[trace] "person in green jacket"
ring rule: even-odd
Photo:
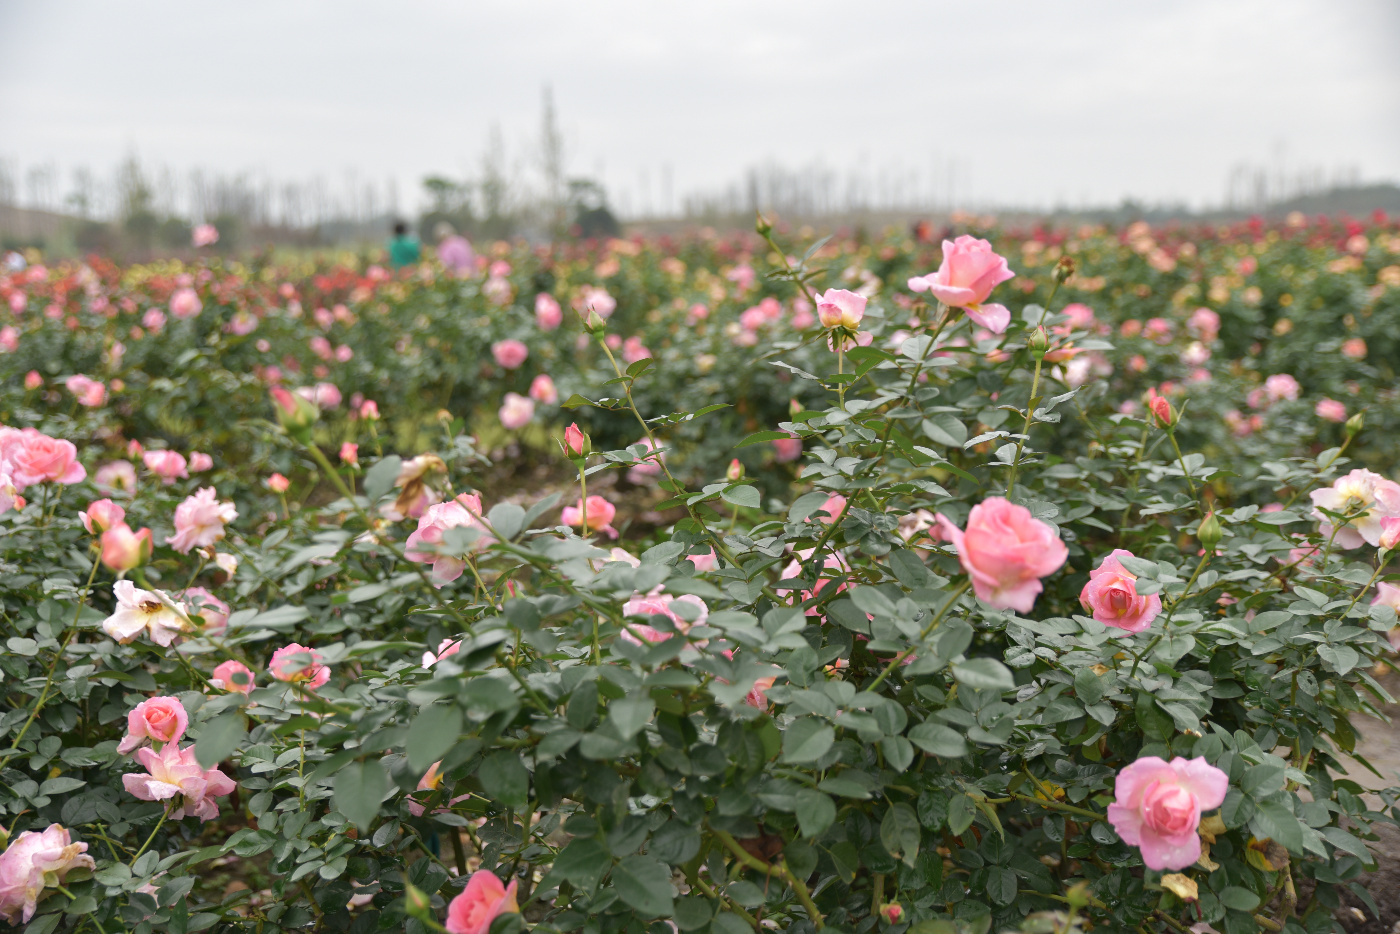
[[[418,239],[409,234],[407,224],[401,221],[395,221],[393,228],[393,236],[388,244],[389,260],[390,266],[394,269],[398,269],[418,263],[420,259],[421,249]]]

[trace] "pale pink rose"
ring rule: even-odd
[[[506,339],[492,344],[491,351],[496,363],[503,368],[509,370],[514,370],[523,364],[529,355],[528,347],[521,341],[513,339]]]
[[[219,233],[214,225],[206,223],[196,226],[192,232],[192,243],[194,247],[199,248],[210,246],[218,242],[219,238]]]
[[[616,310],[616,301],[604,288],[586,285],[581,290],[579,297],[575,301],[575,307],[585,318],[590,310],[595,312],[602,318],[606,320]]]
[[[115,526],[124,522],[125,510],[108,499],[100,499],[90,504],[86,511],[80,511],[79,516],[86,530],[91,534],[100,534]]]
[[[1383,518],[1400,517],[1400,485],[1366,469],[1356,469],[1335,481],[1332,486],[1311,492],[1310,497],[1316,507],[1351,516],[1337,533],[1334,540],[1338,547],[1350,549],[1366,544],[1377,546],[1380,540]],[[1315,509],[1312,516],[1320,521],[1320,532],[1325,539],[1331,537],[1334,529],[1332,521]]]
[[[157,308],[151,308],[144,313],[141,320],[143,327],[153,334],[159,334],[167,320],[164,312]],[[132,337],[140,337],[140,334],[134,332]]]
[[[227,660],[214,668],[210,680],[211,686],[229,692],[237,692],[249,694],[255,685],[255,677],[252,671],[245,665],[235,660]]]
[[[1320,419],[1338,423],[1346,422],[1348,416],[1346,407],[1342,402],[1329,398],[1323,398],[1316,403],[1315,413]]]
[[[503,276],[491,275],[483,284],[481,288],[482,295],[488,299],[493,305],[504,306],[510,303],[514,295],[514,289],[509,280]]]
[[[513,268],[509,262],[502,259],[498,259],[490,264],[488,271],[489,275],[502,277],[510,275]]]
[[[45,482],[54,482],[66,485],[76,484],[86,478],[86,470],[77,460],[77,450],[71,442],[47,436],[32,428],[18,430],[5,428],[0,439],[0,465],[4,465],[18,491],[22,492],[29,485]]]
[[[147,740],[157,743],[176,743],[183,737],[188,726],[188,715],[179,699],[171,696],[157,696],[141,702],[129,712],[127,720],[128,732],[117,747],[118,754],[127,754],[145,744]]]
[[[624,563],[634,568],[640,567],[641,563],[640,559],[634,556],[622,548],[616,547],[612,547],[609,551],[609,561]]]
[[[830,289],[816,296],[818,321],[826,328],[843,328],[853,331],[857,329],[864,315],[867,299],[863,296],[845,289]]]
[[[188,465],[189,472],[204,472],[213,468],[213,460],[210,455],[196,451],[192,451],[189,456]]]
[[[115,612],[102,623],[102,628],[110,637],[123,644],[129,643],[145,631],[153,641],[162,646],[169,646],[176,636],[188,629],[188,614],[184,604],[173,600],[161,591],[147,591],[136,588],[130,580],[119,580],[112,589],[117,601]]]
[[[1202,812],[1220,807],[1228,790],[1229,776],[1202,758],[1186,759],[1177,756],[1169,763],[1154,755],[1137,760],[1119,771],[1115,785],[1115,801],[1107,809],[1108,820],[1123,842],[1139,848],[1146,867],[1155,870],[1177,870],[1192,866],[1201,856],[1201,846],[1197,830]]]
[[[564,525],[584,527],[586,512],[586,526],[585,533],[589,531],[604,532],[611,538],[616,539],[619,533],[610,525],[616,513],[616,507],[602,496],[590,495],[586,501],[580,500],[578,506],[565,506],[562,511],[561,519]]]
[[[542,292],[537,295],[535,301],[535,314],[537,325],[542,331],[551,331],[557,329],[562,322],[563,312],[557,300],[551,294]]]
[[[430,506],[419,520],[417,528],[405,541],[405,557],[412,562],[432,563],[432,578],[435,585],[440,587],[460,577],[466,566],[465,560],[459,556],[442,552],[437,548],[444,543],[444,531],[453,528],[475,528],[481,533],[471,546],[471,550],[480,550],[493,542],[482,521],[483,511],[479,496],[475,494],[461,494],[451,501]]]
[[[35,370],[32,370],[27,373],[24,382],[25,389],[32,391],[43,386],[43,380],[42,375]]]
[[[1097,322],[1093,309],[1083,303],[1071,303],[1064,308],[1063,312],[1067,317],[1067,324],[1070,330],[1093,330]]]
[[[279,473],[274,473],[264,480],[264,485],[271,491],[280,495],[286,492],[290,488],[290,483],[289,479]]]
[[[697,572],[701,573],[716,570],[718,566],[718,559],[713,547],[710,547],[706,553],[700,554],[692,554],[686,557],[694,566]]]
[[[169,450],[146,451],[142,456],[143,463],[167,485],[173,484],[177,478],[188,478],[186,458],[177,452]]]
[[[120,522],[103,532],[100,539],[100,559],[103,565],[114,572],[123,572],[139,566],[151,557],[153,550],[153,537],[149,527],[134,532],[125,522]]]
[[[513,392],[507,392],[498,414],[502,426],[509,430],[514,431],[521,429],[530,423],[534,416],[535,404],[533,400]]]
[[[709,314],[709,309],[704,303],[694,303],[689,308],[687,312],[687,323],[694,324],[707,319]]]
[[[206,636],[219,637],[226,632],[231,609],[229,605],[203,587],[196,586],[187,589],[180,595],[189,605],[191,615],[201,617],[203,622],[202,631]]]
[[[422,667],[430,668],[439,661],[456,654],[460,651],[462,642],[448,638],[440,642],[436,653],[427,650],[422,657]]]
[[[446,237],[438,244],[437,255],[440,263],[449,271],[457,276],[464,276],[473,271],[475,266],[475,254],[469,241],[460,235],[453,234]]]
[[[1366,358],[1368,352],[1368,348],[1364,339],[1358,337],[1349,339],[1342,344],[1341,351],[1345,357],[1355,360],[1362,360]]]
[[[1193,340],[1181,354],[1181,361],[1188,366],[1199,367],[1209,361],[1212,355],[1210,350],[1201,342]]]
[[[971,509],[965,532],[940,513],[937,518],[948,540],[954,544],[962,566],[969,575],[978,599],[998,609],[1012,608],[1022,613],[1029,612],[1043,589],[1040,579],[1059,569],[1067,559],[1067,549],[1054,528],[1035,518],[1027,508],[999,497],[991,497]]]
[[[20,496],[18,490],[9,474],[0,465],[0,515],[13,509],[23,509],[26,504],[24,497]]]
[[[1131,552],[1123,549],[1116,549],[1090,572],[1090,579],[1080,593],[1080,604],[1098,621],[1108,626],[1134,633],[1145,631],[1162,610],[1160,597],[1156,594],[1138,596],[1136,589],[1136,576],[1125,569],[1118,559],[1124,557],[1134,557]]]
[[[359,411],[360,417],[368,420],[375,421],[380,420],[380,415],[376,400],[365,400],[360,407]]]
[[[767,690],[771,688],[775,682],[776,678],[772,676],[756,678],[754,685],[745,697],[745,703],[764,711],[769,706],[766,694]]]
[[[334,355],[337,362],[342,363],[348,363],[354,356],[354,349],[347,345],[343,344],[336,347]]]
[[[295,391],[296,395],[322,409],[336,408],[342,403],[342,393],[335,384],[328,382],[320,382],[310,387],[298,387]]]
[[[445,927],[449,934],[487,934],[494,919],[502,914],[519,912],[516,898],[517,880],[513,879],[507,887],[494,874],[486,870],[477,870],[470,878],[464,890],[449,903]]]
[[[346,441],[342,443],[339,453],[339,458],[342,463],[352,466],[358,466],[358,444]]]
[[[666,594],[656,594],[642,595],[638,594],[629,599],[623,606],[623,616],[666,617],[678,632],[684,634],[694,625],[702,625],[708,616],[708,606],[698,597],[689,594],[676,597]],[[640,644],[639,635],[648,642],[657,643],[671,637],[671,633],[664,633],[646,624],[629,624],[620,634],[625,641]],[[688,603],[693,609],[687,614],[696,618],[688,620],[675,612],[673,608],[676,603]]]
[[[1214,341],[1219,333],[1221,322],[1220,315],[1209,308],[1201,307],[1195,310],[1187,321],[1187,327],[1203,341],[1208,343]]]
[[[801,457],[803,446],[802,440],[797,437],[775,439],[771,442],[775,450],[776,459],[780,464],[795,461]]]
[[[217,768],[203,769],[196,760],[194,744],[182,748],[175,743],[168,743],[158,752],[148,747],[137,750],[136,759],[147,769],[147,773],[130,773],[123,775],[122,780],[126,790],[140,800],[153,801],[177,801],[180,805],[168,815],[172,820],[194,815],[205,822],[219,817],[219,807],[215,798],[228,795],[236,789],[236,784]]]
[[[180,288],[175,291],[170,300],[169,307],[171,312],[176,318],[183,319],[191,318],[199,314],[202,309],[202,304],[195,291],[190,288]]]
[[[309,690],[315,690],[328,682],[330,677],[330,668],[323,664],[323,656],[315,650],[296,643],[292,643],[274,651],[268,666],[268,670],[276,680],[292,683],[301,683]]]
[[[135,468],[128,461],[115,461],[98,468],[94,475],[94,482],[99,488],[112,490],[130,494],[134,493],[137,483],[137,476]]]
[[[812,516],[824,524],[829,525],[835,522],[845,511],[847,504],[847,498],[839,494],[833,494],[818,508],[818,512],[825,512],[826,516]]]
[[[547,405],[555,405],[558,401],[558,391],[551,377],[546,374],[539,374],[534,378],[528,391],[528,395],[537,402]]]
[[[174,515],[175,535],[166,539],[166,543],[179,553],[186,554],[194,548],[212,545],[224,537],[226,524],[237,518],[237,511],[232,502],[218,502],[216,489],[212,487],[200,489],[177,507]]]
[[[9,295],[9,306],[15,315],[19,315],[23,313],[27,306],[27,295],[22,291],[16,290]]]
[[[65,382],[65,386],[76,398],[79,404],[85,407],[97,407],[102,405],[106,398],[106,387],[100,382],[81,374],[76,374],[68,378]]]
[[[640,338],[636,336],[626,338],[622,346],[622,355],[625,362],[630,365],[653,356],[650,350],[643,345]]]
[[[1010,322],[1010,311],[1000,304],[984,304],[995,286],[1014,277],[1005,259],[994,252],[988,241],[964,235],[951,242],[944,240],[942,262],[937,272],[908,280],[908,287],[915,292],[928,291],[943,304],[953,308],[963,308],[971,320],[997,334],[1003,333]]]
[[[69,830],[57,824],[51,824],[42,832],[26,831],[13,838],[0,856],[0,916],[16,927],[31,920],[46,887],[62,886],[69,871],[76,869],[96,869],[93,858],[86,855],[87,843],[72,843]]]
[[[1387,517],[1380,520],[1381,530],[1378,546],[1379,548],[1392,550],[1400,548],[1400,517]]]
[[[1265,381],[1263,388],[1269,400],[1273,402],[1284,400],[1294,400],[1298,398],[1301,388],[1295,378],[1287,374],[1276,374],[1268,377]]]
[[[314,335],[308,342],[308,346],[312,353],[323,360],[330,360],[333,356],[332,346],[327,338],[322,335]]]

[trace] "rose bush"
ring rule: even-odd
[[[178,320],[116,352],[116,327],[143,310],[92,310],[114,278],[71,272],[81,309],[20,315],[19,370],[45,347],[60,368],[100,347],[122,382],[101,407],[6,384],[1,450],[5,639],[0,798],[10,842],[0,857],[0,912],[31,930],[661,931],[828,930],[974,934],[1007,927],[1320,932],[1372,855],[1367,845],[1400,791],[1368,795],[1347,774],[1363,718],[1391,699],[1373,674],[1396,629],[1394,451],[1378,362],[1356,364],[1352,394],[1275,324],[1265,328],[1229,279],[1213,297],[1165,290],[1203,248],[1146,228],[1073,241],[1038,234],[1008,258],[988,242],[950,241],[949,256],[827,247],[789,258],[763,224],[768,249],[743,262],[714,263],[715,245],[660,258],[624,243],[558,264],[608,282],[556,288],[583,317],[537,335],[530,255],[496,258],[487,278],[412,283],[377,274],[305,286],[354,300],[309,320],[351,349],[303,368],[377,362],[296,394],[240,339],[274,331],[283,351],[307,320],[247,306],[277,280],[210,267],[163,301]],[[551,373],[565,401],[535,448],[561,467],[555,493],[491,488],[490,426],[474,413],[533,381],[529,364],[565,347],[574,365]],[[1390,249],[1389,229],[1317,267],[1316,226],[1214,243],[1221,256],[1295,255],[1300,265],[1277,282],[1325,299],[1329,276],[1358,277]],[[676,279],[752,303],[748,326],[684,300],[628,348],[622,337],[672,297]],[[457,381],[505,339],[526,346],[513,371]],[[1341,425],[1312,411],[1322,390],[1373,408]],[[613,526],[630,495],[663,516],[646,531]],[[1059,291],[1118,294],[1114,327]],[[475,333],[457,319],[478,290],[501,308]],[[696,375],[705,346],[752,363]],[[215,309],[259,319],[243,336],[214,323]],[[1256,341],[1218,371],[1205,366],[1242,334]],[[1261,362],[1290,362],[1295,386],[1266,382]],[[1098,251],[1112,252],[1116,278],[1090,288]],[[4,286],[41,295],[63,279],[47,274]],[[1389,284],[1367,300],[1374,317],[1395,310]],[[801,326],[767,317],[773,308],[821,316]],[[1252,416],[1219,409],[1259,389]],[[471,421],[425,412],[427,403],[472,411]],[[1150,378],[1170,417],[1143,405]],[[779,460],[772,441],[801,443],[800,456]],[[754,262],[779,294],[765,308]],[[1162,385],[1188,365],[1212,377]]]

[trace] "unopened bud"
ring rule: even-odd
[[[591,453],[591,440],[574,422],[564,432],[564,446],[567,457],[585,457]]]
[[[1066,900],[1073,909],[1082,909],[1089,906],[1092,902],[1092,894],[1086,882],[1079,882],[1066,890]]]
[[[1039,358],[1043,358],[1049,349],[1050,344],[1048,335],[1043,326],[1038,326],[1031,334],[1028,340],[1028,347],[1033,355]]]
[[[295,394],[280,386],[274,386],[270,391],[279,423],[290,434],[304,442],[309,440],[311,427],[319,417],[320,411],[316,404],[299,394]]]
[[[1207,554],[1212,554],[1222,537],[1222,531],[1219,522],[1214,513],[1210,511],[1201,522],[1196,533]]]
[[[1358,412],[1346,421],[1345,426],[1346,435],[1350,438],[1360,433],[1364,425],[1364,412]]]
[[[903,920],[904,914],[904,910],[900,904],[896,902],[892,902],[886,904],[881,907],[880,912],[881,917],[889,924],[896,924]]]
[[[762,237],[767,237],[773,229],[772,224],[761,212],[756,212],[756,232]]]
[[[1062,284],[1075,274],[1077,266],[1076,260],[1069,256],[1064,256],[1059,259],[1054,268],[1053,274],[1056,282]]]
[[[599,332],[603,330],[605,326],[604,319],[594,310],[590,308],[589,312],[585,320],[585,326],[587,330],[593,333]]]
[[[411,883],[406,883],[405,890],[406,913],[420,920],[436,920],[432,914],[431,902],[429,896]]]
[[[791,399],[789,407],[790,415],[795,416],[803,411],[803,405],[796,399]]]
[[[1149,389],[1148,398],[1148,407],[1155,422],[1164,429],[1174,428],[1178,421],[1179,415],[1173,408],[1169,400],[1164,396],[1158,395],[1154,389]]]
[[[731,462],[727,469],[726,476],[729,481],[734,482],[740,480],[744,474],[744,468],[742,463],[736,458],[731,460]]]

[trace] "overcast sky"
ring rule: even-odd
[[[616,201],[632,210],[661,209],[668,173],[673,207],[684,192],[721,189],[754,163],[895,174],[933,197],[1006,204],[1103,203],[1122,199],[1218,203],[1233,165],[1357,170],[1363,179],[1400,180],[1400,4],[1393,0],[1020,0],[891,2],[723,0],[695,2],[430,2],[426,0],[202,3],[131,0],[0,0],[0,156],[22,166],[51,161],[66,174],[80,164],[106,172],[128,152],[175,168],[262,172],[274,178],[394,178],[405,207],[414,204],[424,174],[475,174],[492,125],[499,124],[511,159],[524,164],[538,134],[542,88],[552,86],[572,175],[601,175]]]

